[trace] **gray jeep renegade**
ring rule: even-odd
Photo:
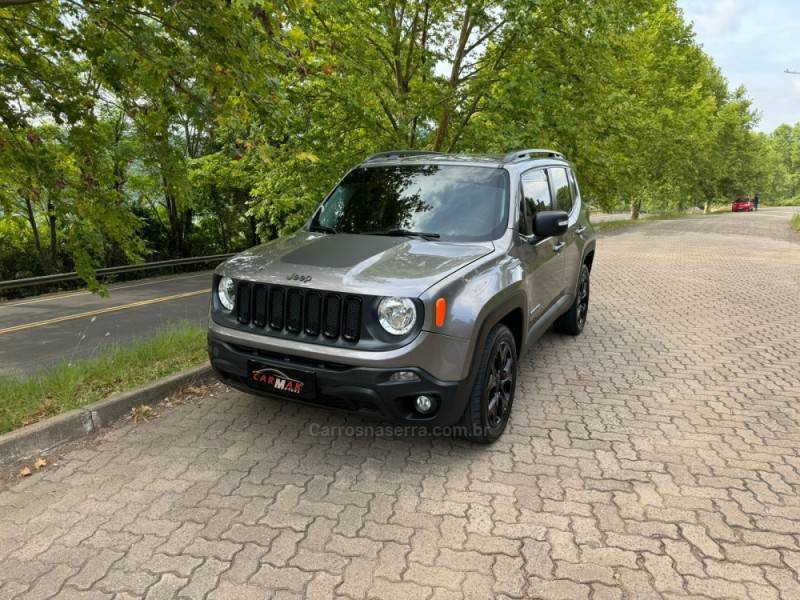
[[[241,253],[218,267],[214,276],[208,338],[211,364],[225,384],[249,392],[380,416],[402,423],[449,430],[481,442],[494,442],[506,428],[515,394],[518,356],[552,325],[561,332],[577,336],[585,326],[589,299],[589,283],[595,248],[593,230],[570,162],[553,150],[522,150],[503,156],[471,156],[415,151],[398,151],[376,154],[348,172],[298,232]]]

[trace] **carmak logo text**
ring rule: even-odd
[[[304,387],[304,383],[288,376],[277,369],[267,368],[252,372],[252,377],[254,381],[262,385],[271,387],[276,390],[295,394],[299,395]]]

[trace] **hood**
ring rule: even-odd
[[[462,243],[423,240],[414,238],[343,234],[332,235],[303,231],[298,231],[293,235],[258,246],[235,256],[219,267],[218,272],[231,277],[266,283],[298,286],[342,292],[375,295],[393,295],[415,297],[448,275],[493,251],[492,242]]]

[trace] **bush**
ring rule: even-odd
[[[39,260],[35,253],[32,237],[26,224],[19,218],[0,218],[0,280],[7,280],[33,276],[41,274]]]

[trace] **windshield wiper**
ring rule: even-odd
[[[321,232],[331,234],[335,234],[338,232],[334,228],[328,227],[323,225],[315,224],[309,226],[309,231],[317,232]]]
[[[426,239],[437,239],[441,237],[439,233],[421,232],[404,229],[393,229],[385,231],[364,232],[369,235],[379,235],[397,237],[420,237]]]

